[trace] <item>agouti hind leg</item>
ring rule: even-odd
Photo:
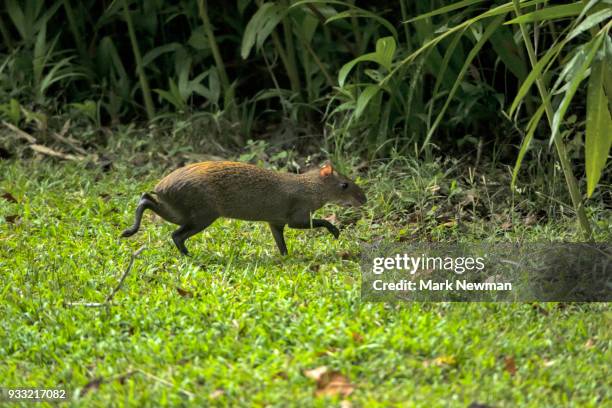
[[[192,236],[200,232],[210,225],[216,219],[212,219],[203,223],[195,224],[187,224],[180,226],[177,230],[172,233],[172,239],[176,246],[183,255],[189,256],[189,252],[185,246],[185,241]]]

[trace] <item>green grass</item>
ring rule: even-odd
[[[341,399],[315,397],[316,384],[303,371],[325,365],[347,377],[355,388],[347,399],[356,407],[394,406],[467,406],[474,401],[497,406],[601,406],[610,402],[611,316],[608,304],[463,304],[441,303],[373,304],[360,301],[359,244],[380,236],[392,238],[408,233],[399,211],[388,194],[394,183],[381,173],[368,176],[370,201],[362,219],[344,229],[338,241],[322,231],[288,231],[289,257],[281,258],[264,224],[221,220],[186,243],[194,257],[181,257],[169,238],[174,227],[146,214],[140,233],[129,239],[118,239],[121,230],[133,222],[133,213],[139,194],[150,189],[163,170],[115,163],[115,170],[107,173],[75,164],[56,165],[46,161],[0,162],[0,193],[11,192],[18,204],[0,198],[0,387],[64,387],[75,397],[70,405],[87,407],[116,405],[145,406],[176,405],[263,406],[339,406]],[[501,240],[576,237],[574,222],[563,217],[533,226],[518,225],[502,233],[494,221],[474,219],[466,228],[439,226],[435,219],[416,220],[415,238],[480,240],[484,237]],[[125,269],[132,252],[143,245],[147,245],[110,308],[68,307],[65,302],[103,302]],[[406,200],[431,212],[434,198],[419,196],[417,181],[412,190],[406,185]],[[600,220],[599,239],[610,241],[610,214]],[[329,207],[323,213],[337,212],[341,221],[348,214]],[[382,218],[381,210],[395,215]],[[507,366],[514,360],[516,372]]]

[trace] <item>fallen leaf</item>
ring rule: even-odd
[[[362,335],[360,333],[356,332],[352,332],[351,336],[354,342],[355,341],[357,343],[363,343],[364,339]]]
[[[589,338],[584,345],[585,348],[587,349],[591,349],[595,347],[595,340],[591,338]]]
[[[15,135],[25,140],[30,143],[35,143],[37,142],[36,138],[35,138],[29,134],[15,126],[5,121],[2,121],[3,125],[13,131]]]
[[[507,231],[511,229],[512,227],[512,223],[509,221],[505,221],[507,222],[502,223],[500,227],[503,231]]]
[[[210,393],[209,398],[212,399],[217,399],[224,395],[224,390],[222,389],[217,389]]]
[[[305,376],[318,382],[326,375],[328,374],[329,370],[327,366],[322,366],[309,370],[305,370],[304,373]]]
[[[193,292],[188,291],[177,286],[176,289],[180,296],[186,298],[193,298],[194,296]]]
[[[346,400],[342,400],[340,403],[340,408],[352,408],[352,403],[350,401]]]
[[[517,369],[516,364],[514,358],[510,356],[506,356],[504,359],[504,367],[507,372],[512,376],[516,375]]]
[[[12,224],[16,223],[19,219],[20,218],[19,215],[15,214],[11,215],[4,216],[7,223]]]
[[[14,196],[10,193],[8,192],[4,192],[1,197],[5,199],[7,201],[12,203],[16,203],[18,202]]]
[[[422,364],[426,367],[435,366],[440,367],[449,366],[453,366],[457,364],[456,358],[453,356],[441,356],[431,360],[425,360]]]
[[[62,159],[67,160],[78,161],[83,159],[80,157],[69,154],[64,153],[47,147],[43,145],[35,144],[31,144],[29,147],[33,150],[39,153],[53,157],[56,157]]]
[[[331,379],[328,384],[322,387],[315,392],[315,396],[335,396],[340,395],[346,397],[350,395],[354,390],[354,387],[347,378],[338,373],[331,374]]]

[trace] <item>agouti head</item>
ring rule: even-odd
[[[367,200],[363,190],[348,178],[335,170],[329,161],[319,169],[315,170],[324,187],[324,194],[328,201],[337,203],[346,206],[353,206],[358,207],[365,204]]]

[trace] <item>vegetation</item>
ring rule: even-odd
[[[418,240],[543,240],[572,238],[571,218],[557,216],[553,221],[533,224],[517,218],[511,224],[503,213],[493,222],[477,216],[478,212],[508,207],[495,187],[477,180],[472,183],[453,171],[443,176],[440,165],[381,167],[364,176],[371,200],[363,219],[345,224],[339,241],[322,231],[288,231],[289,258],[280,257],[268,229],[262,224],[221,220],[191,241],[192,258],[179,257],[169,236],[174,227],[148,214],[137,237],[121,241],[117,235],[132,219],[137,194],[151,188],[151,179],[163,173],[158,166],[137,167],[127,163],[110,172],[73,163],[59,167],[49,162],[2,163],[0,189],[12,191],[15,202],[0,198],[0,212],[16,216],[2,226],[0,305],[0,376],[3,386],[64,387],[73,395],[73,406],[106,406],[114,404],[133,406],[187,405],[208,406],[332,406],[345,399],[355,406],[432,405],[465,407],[474,402],[494,406],[599,406],[609,398],[610,316],[608,304],[491,304],[425,303],[387,304],[365,303],[360,300],[359,252],[361,240],[408,238]],[[109,308],[89,308],[68,302],[103,302],[127,266],[132,250],[146,246]],[[336,394],[316,383],[309,371],[323,366],[342,375],[341,392]],[[452,225],[435,207],[448,211],[472,195],[477,201],[462,208],[463,223]],[[599,221],[600,240],[612,238],[612,217]],[[355,219],[350,212],[333,207],[321,211],[343,220]],[[408,222],[402,214],[406,208],[429,209]],[[426,186],[439,186],[441,191],[451,191],[447,197]],[[390,202],[391,191],[401,192]]]
[[[466,406],[474,402],[494,406],[599,406],[609,399],[610,313],[607,304],[371,304],[360,302],[359,244],[381,238],[396,241],[451,241],[612,240],[612,167],[608,162],[612,141],[612,0],[480,0],[442,1],[240,0],[219,5],[206,0],[4,0],[0,6],[0,282],[0,386],[64,386],[73,394],[75,406],[108,406],[124,395],[126,405],[240,405],[353,406],[425,405]],[[265,226],[235,221],[217,222],[189,245],[194,258],[178,258],[169,237],[172,227],[147,214],[141,232],[131,240],[118,240],[119,233],[131,222],[137,197],[168,171],[186,163],[223,157],[294,172],[328,158],[367,189],[369,201],[360,212],[331,207],[321,210],[343,227],[340,241],[318,231],[292,231],[287,238],[291,256],[281,259]],[[145,245],[112,306],[94,309],[69,302],[103,302],[127,266],[131,253]],[[333,393],[323,379],[337,379]]]

